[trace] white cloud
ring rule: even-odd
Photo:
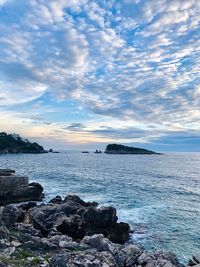
[[[1,68],[0,77],[0,105],[21,103],[35,99],[47,92],[57,100],[71,99],[79,102],[81,106],[86,107],[93,113],[112,118],[113,124],[115,119],[138,122],[155,127],[160,130],[159,126],[163,126],[167,132],[170,124],[187,129],[188,123],[194,119],[193,126],[199,115],[199,102],[197,98],[199,91],[197,87],[200,72],[199,67],[200,62],[199,47],[199,1],[164,0],[132,1],[122,1],[117,4],[113,1],[102,2],[82,0],[57,1],[32,0],[22,2],[20,11],[13,20],[8,20],[0,25],[0,30],[3,34],[0,39],[0,64]],[[12,9],[19,7],[19,2],[12,0]],[[0,5],[7,5],[5,1],[1,1]],[[10,3],[7,7],[9,16]]]

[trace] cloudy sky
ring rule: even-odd
[[[0,105],[1,131],[14,132],[32,140],[36,140],[46,147],[67,149],[88,148],[104,148],[107,143],[124,143],[162,151],[200,151],[200,0],[194,0],[48,0],[0,0]]]

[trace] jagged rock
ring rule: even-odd
[[[128,223],[119,222],[121,223],[116,223],[112,229],[111,230],[108,236],[108,237],[112,242],[117,243],[123,244],[124,243],[129,239],[130,229],[130,227]]]
[[[174,266],[170,261],[162,259],[157,259],[159,260],[152,260],[147,263],[145,267],[172,267]]]
[[[81,206],[85,207],[94,206],[94,207],[98,206],[98,203],[96,202],[86,202],[81,199],[81,198],[76,195],[67,195],[64,200],[64,202],[68,202],[71,201],[81,205]]]
[[[80,216],[78,215],[68,217],[64,216],[58,219],[55,224],[58,231],[65,235],[65,234],[71,237],[76,240],[81,239],[83,238],[86,233],[83,228],[82,225],[82,220]]]
[[[97,252],[92,254],[90,253],[76,253],[78,254],[72,253],[66,253],[54,255],[50,260],[50,267],[117,267],[117,265],[112,255],[108,252]]]
[[[106,237],[105,239],[103,234],[94,234],[96,235],[89,236],[85,236],[81,242],[80,244],[85,246],[85,245],[89,247],[94,248],[98,251],[100,252],[103,251],[107,251],[113,254],[115,253],[115,252],[119,247],[115,244],[114,244],[109,240]]]
[[[14,232],[13,238],[17,239],[20,243],[23,243],[28,241],[32,239],[30,238],[37,237],[41,238],[42,236],[39,231],[34,228],[33,227],[31,224],[25,224],[22,223],[18,224],[14,228],[10,229]]]
[[[29,202],[25,203],[24,203],[18,206],[18,208],[21,208],[23,210],[29,210],[29,209],[37,206],[37,203],[32,201]]]
[[[23,222],[25,215],[22,209],[17,207],[13,205],[8,205],[4,207],[2,214],[2,220],[5,226],[10,227],[14,225],[15,223],[19,222]]]
[[[35,228],[39,229],[45,238],[49,234],[52,229],[57,229],[61,233],[69,236],[76,240],[82,239],[85,235],[89,235],[101,233],[106,237],[112,240],[113,242],[124,243],[129,239],[129,235],[130,229],[129,225],[124,223],[117,223],[116,209],[112,207],[102,207],[98,209],[94,203],[85,202],[76,196],[67,196],[64,201],[60,204],[56,203],[57,204],[52,203],[42,206],[38,206],[29,210],[30,220],[33,224]]]
[[[138,258],[138,262],[139,264],[144,266],[145,265],[149,262],[153,260],[157,261],[158,260],[162,259],[163,260],[169,261],[171,263],[176,266],[180,266],[180,264],[175,254],[171,252],[156,251],[154,252],[146,252],[142,253],[142,255]]]
[[[135,265],[137,260],[142,253],[141,249],[138,247],[131,244],[129,245],[127,245],[124,247],[116,254],[115,259],[119,266],[120,267],[125,267],[123,266],[130,267],[131,267]]]
[[[58,247],[47,239],[46,238],[32,237],[31,240],[24,243],[20,246],[21,248],[26,250],[35,251],[41,253],[45,253],[58,250]]]
[[[50,200],[49,203],[57,204],[61,204],[63,202],[61,197],[60,196],[56,196],[56,197]]]
[[[5,226],[1,226],[0,229],[0,238],[5,239],[9,237],[9,231]]]
[[[8,239],[0,239],[0,255],[3,256],[8,256],[12,254],[13,252],[14,254],[15,249],[15,245],[14,247]]]

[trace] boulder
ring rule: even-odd
[[[59,196],[57,196],[55,197],[48,202],[50,203],[57,204],[61,204],[63,202],[61,197]]]
[[[142,250],[138,247],[134,245],[130,244],[129,244],[125,246],[116,254],[115,259],[119,267],[125,267],[123,266],[130,267],[135,266],[135,265],[137,262],[137,260],[142,253]]]
[[[130,227],[128,223],[120,222],[121,223],[117,223],[113,226],[108,235],[108,237],[112,242],[117,243],[123,244],[129,239],[130,231]]]
[[[91,252],[85,253],[72,253],[66,252],[68,253],[58,254],[54,255],[50,260],[50,267],[117,267],[117,265],[112,255],[108,252],[103,252],[89,253]]]
[[[10,205],[5,206],[2,213],[2,219],[3,223],[6,227],[10,227],[15,225],[15,223],[23,222],[25,215],[22,209],[10,204]]]
[[[67,196],[62,203],[58,197],[46,205],[38,206],[33,208],[29,210],[29,214],[30,220],[36,229],[40,230],[44,237],[47,237],[50,232],[54,229],[65,235],[71,236],[74,240],[81,240],[85,235],[102,234],[107,237],[114,242],[123,244],[129,239],[129,235],[130,229],[129,225],[124,223],[117,223],[116,209],[112,207],[105,207],[97,208],[96,203],[85,202],[76,196]]]
[[[175,254],[171,252],[155,251],[153,252],[143,252],[139,258],[138,257],[138,262],[139,264],[144,266],[145,265],[149,262],[153,261],[162,260],[160,259],[165,260],[171,263],[172,265],[177,266],[182,266],[179,262]]]

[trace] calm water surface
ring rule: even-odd
[[[70,193],[78,194],[85,200],[97,201],[102,205],[114,205],[117,209],[119,219],[129,222],[135,231],[132,237],[133,241],[138,243],[149,250],[154,249],[173,250],[182,262],[186,262],[190,256],[196,252],[200,251],[200,154],[196,153],[155,155],[117,155],[95,154],[94,153],[84,154],[77,152],[63,152],[59,154],[45,154],[37,155],[27,154],[15,155],[4,155],[0,156],[0,168],[14,168],[20,174],[28,175],[31,181],[38,181],[44,186],[46,195],[46,201],[57,195],[65,196]]]

